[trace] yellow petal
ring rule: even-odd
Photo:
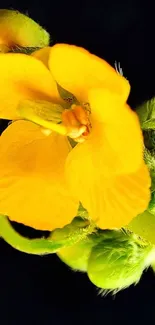
[[[67,156],[70,150],[70,146],[66,138],[53,132],[50,136],[45,136],[37,125],[27,121],[16,121],[7,128],[3,133],[0,139],[0,213],[9,216],[10,219],[41,230],[52,230],[56,228],[60,228],[69,223],[77,213],[78,203],[71,195],[67,189],[66,183],[64,177],[64,167]]]
[[[116,174],[132,172],[139,168],[143,159],[143,138],[138,117],[136,113],[131,110],[128,106],[123,104],[121,98],[117,94],[106,89],[93,89],[89,91],[88,97],[92,113],[91,115],[92,131],[90,141],[91,146],[90,150],[95,151],[93,152],[100,155],[99,161],[101,162],[100,166],[105,169],[105,173],[110,175],[112,174]]]
[[[89,90],[89,100],[91,108],[91,117],[92,129],[89,138],[82,144],[78,144],[70,153],[67,159],[66,166],[66,176],[71,189],[77,196],[89,213],[91,218],[95,220],[100,227],[104,229],[109,228],[118,228],[127,225],[129,221],[147,208],[150,198],[150,178],[148,170],[143,161],[143,140],[137,116],[128,106],[122,105],[120,98],[116,95],[105,90],[99,89]]]
[[[20,100],[25,99],[41,99],[51,101],[55,101],[59,98],[57,88],[55,83],[50,73],[46,68],[43,63],[31,56],[23,54],[14,54],[11,53],[7,54],[0,54],[0,67],[1,71],[0,86],[0,118],[11,119],[15,119],[19,117],[16,109]]]
[[[107,88],[121,95],[123,101],[125,102],[129,94],[130,88],[128,81],[116,72],[108,63],[94,55],[82,48],[71,45],[63,44],[57,44],[52,47],[50,52],[49,63],[49,67],[54,78],[61,86],[75,95],[77,99],[83,101],[87,101],[87,94],[88,90],[92,88],[103,87]]]
[[[109,177],[105,176],[104,164],[104,160],[102,156],[102,151],[99,152],[93,151],[93,146],[91,152],[88,142],[89,140],[82,144],[78,144],[69,154],[66,165],[66,177],[71,190],[81,202],[83,206],[87,209],[90,216],[97,224],[101,229],[110,229],[122,227],[126,225],[135,217],[146,209],[150,199],[150,178],[148,170],[144,163],[142,165],[135,173],[120,175],[109,175]],[[115,160],[113,160],[113,169],[115,169]]]
[[[48,66],[50,51],[51,51],[51,47],[45,47],[43,48],[35,51],[30,55],[32,56],[43,62],[48,69],[49,69],[49,64]]]
[[[10,47],[16,45],[22,46],[25,47],[36,47],[47,46],[49,43],[49,34],[39,25],[29,17],[20,13],[20,12],[12,10],[1,9],[0,12],[0,44],[4,44],[9,46]]]

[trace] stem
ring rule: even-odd
[[[41,238],[42,239],[29,239],[22,236],[15,231],[6,216],[0,215],[0,234],[3,239],[14,248],[25,253],[37,255],[48,254],[55,253],[56,252],[63,247],[66,247],[71,246],[79,241],[80,241],[86,237],[93,232],[94,228],[94,226],[90,225],[84,228],[79,228],[74,232],[72,233],[70,237],[63,240],[58,240],[60,241]]]

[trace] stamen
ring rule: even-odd
[[[79,105],[72,105],[71,108],[63,111],[62,116],[63,125],[65,125],[67,129],[67,136],[68,136],[73,139],[77,142],[81,142],[85,141],[90,132],[90,126],[89,115],[90,113],[81,106]]]
[[[83,109],[83,107],[75,105],[72,105],[71,109],[74,111],[74,114],[76,118],[79,122],[80,124],[87,125],[89,121],[87,111]]]

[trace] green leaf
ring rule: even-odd
[[[1,9],[0,12],[0,37],[3,41],[5,45],[8,45],[10,49],[11,48],[15,46],[30,47],[43,47],[48,46],[50,41],[50,37],[48,33],[38,24],[26,15],[23,14],[18,11],[11,10],[5,9]]]

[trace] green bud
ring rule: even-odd
[[[48,46],[50,39],[50,37],[48,33],[38,24],[30,18],[27,16],[17,11],[4,9],[0,9],[0,42],[3,46],[7,46],[11,49],[17,46],[30,47],[43,47]]]
[[[149,169],[151,178],[151,191],[152,193],[155,189],[155,150],[153,149],[154,150],[149,150],[146,148],[145,147],[144,154],[144,158],[145,162],[147,165]]]
[[[149,150],[145,148],[144,153],[144,159],[147,165],[150,170],[154,170],[155,172],[155,151],[153,150]]]
[[[152,99],[146,102],[136,109],[137,114],[138,114],[142,129],[144,130],[148,130],[155,129],[155,98],[152,98]]]
[[[74,270],[78,271],[85,272],[87,271],[87,267],[88,261],[92,248],[95,244],[95,240],[93,240],[93,238],[90,234],[90,236],[76,244],[72,246],[65,248],[60,249],[57,254],[60,259]]]
[[[143,132],[144,140],[145,147],[150,150],[154,150],[155,148],[155,130],[147,130],[149,131],[145,131]]]
[[[61,249],[57,252],[58,257],[65,263],[69,266],[75,270],[84,271],[88,270],[87,269],[87,263],[92,247],[95,245],[98,238],[97,234],[94,234],[90,235],[94,230],[94,226],[90,226],[90,232],[88,227],[86,233],[85,230],[87,225],[88,226],[90,222],[79,217],[75,217],[72,223],[66,226],[62,229],[57,229],[51,233],[51,234],[50,238],[54,241],[58,241],[62,240],[68,242],[69,237],[71,240],[75,238],[77,230],[79,234],[79,236],[77,242],[73,240],[73,245],[68,246]],[[82,209],[82,207],[79,208]],[[80,235],[81,232],[81,237]]]
[[[128,224],[127,228],[131,231],[135,233],[143,238],[152,244],[155,244],[155,215],[151,214],[149,211],[145,211],[145,212],[141,214],[136,217]]]
[[[154,250],[153,246],[148,245],[141,240],[134,234],[129,233],[125,233],[121,231],[112,231],[113,237],[110,234],[110,237],[106,236],[104,240],[104,231],[103,234],[103,240],[97,245],[93,247],[88,261],[88,267],[87,272],[90,280],[98,287],[104,290],[112,291],[114,290],[116,292],[133,284],[135,284],[139,281],[141,276],[144,269],[150,265],[152,261],[155,257]]]
[[[57,254],[62,261],[74,269],[82,271],[85,271],[86,269],[87,262],[91,249],[94,244],[93,240],[89,235],[95,232],[95,226],[94,224],[90,224],[88,220],[85,220],[79,217],[76,217],[71,223],[63,228],[54,230],[51,234],[50,237],[51,240],[57,242],[64,242],[64,246],[57,253]]]
[[[73,270],[85,272],[87,271],[88,261],[92,248],[100,242],[101,242],[104,236],[104,238],[108,237],[109,238],[113,236],[112,232],[110,231],[103,232],[98,229],[96,232],[88,236],[76,244],[72,246],[65,248],[60,249],[57,254],[61,260],[73,269]]]

